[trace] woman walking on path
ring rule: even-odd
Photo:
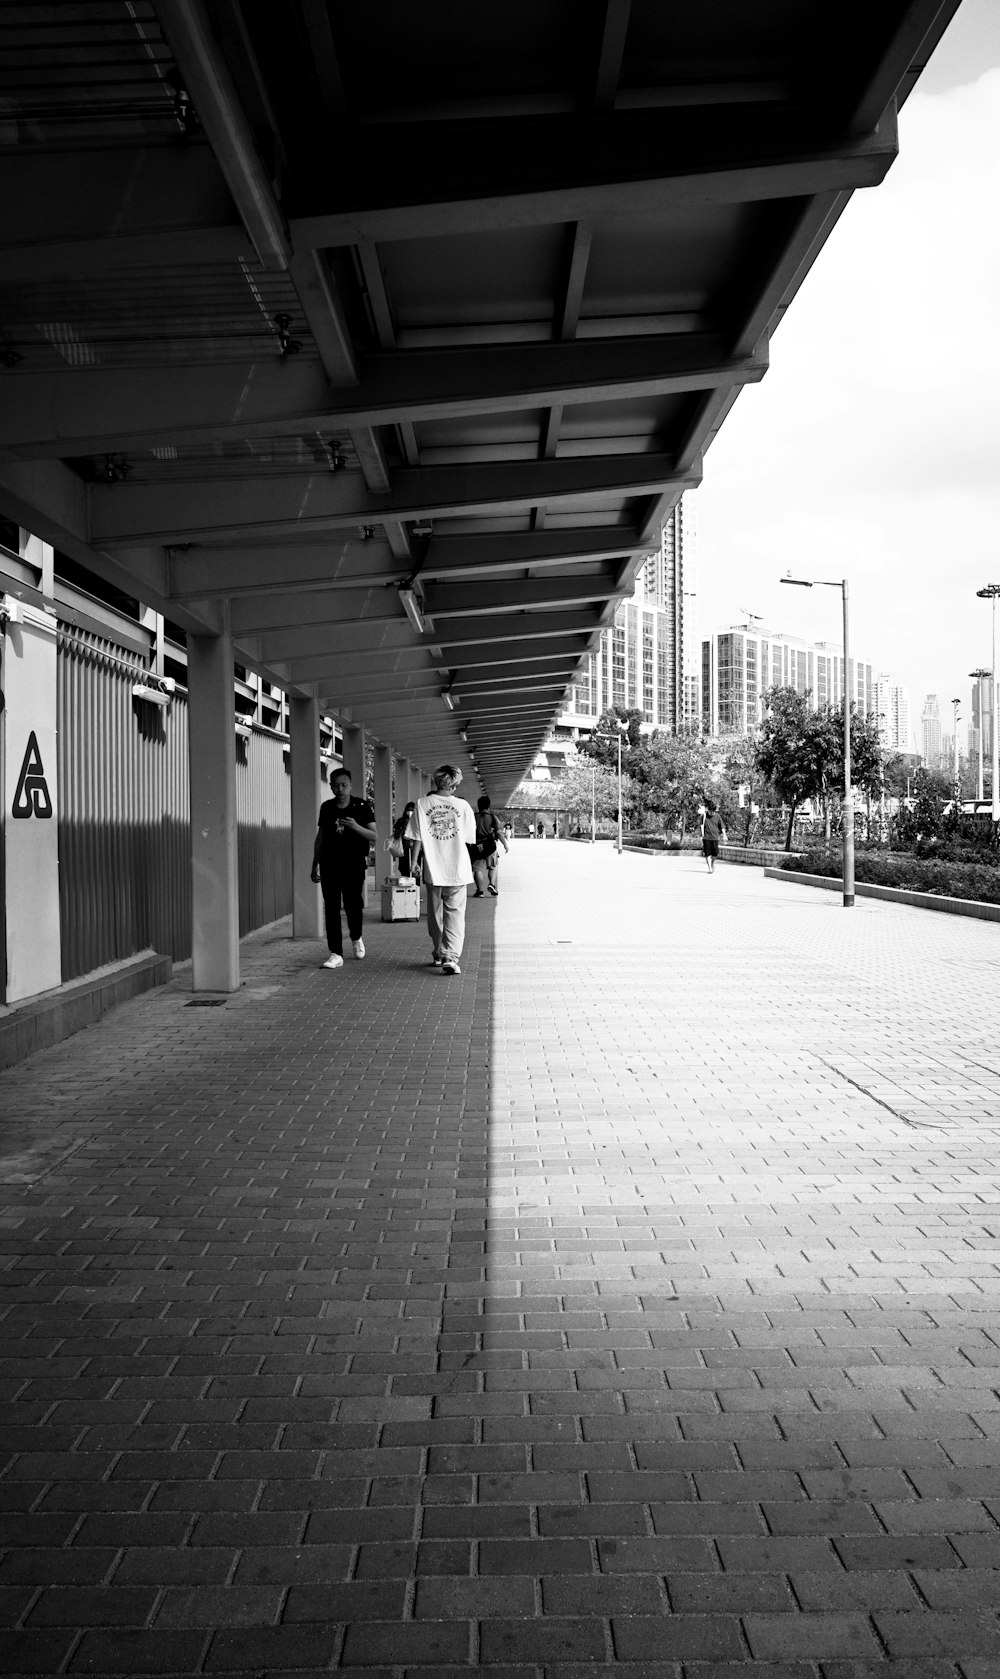
[[[403,811],[393,824],[392,838],[401,844],[402,850],[399,859],[399,873],[401,877],[416,877],[413,861],[418,849],[416,842],[406,836],[410,821],[415,809],[415,802],[409,801]]]
[[[484,896],[483,885],[486,881],[490,895],[498,895],[497,875],[498,863],[498,843],[503,845],[505,854],[508,850],[507,840],[497,819],[492,812],[490,798],[484,795],[477,800],[476,829],[476,841],[472,853],[472,865],[476,888],[474,896]]]
[[[721,815],[713,801],[706,801],[701,828],[702,846],[709,874],[714,874],[715,862],[719,854],[720,841],[724,842],[726,837]]]

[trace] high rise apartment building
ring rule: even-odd
[[[639,710],[646,726],[675,734],[697,724],[699,705],[696,679],[685,667],[685,639],[686,575],[690,566],[692,519],[682,499],[662,527],[659,549],[649,555],[637,574],[633,596],[618,607],[612,627],[605,631],[571,686],[550,737],[536,757],[532,773],[534,779],[558,778],[579,737],[590,735],[604,711],[614,706]]]
[[[845,685],[843,649],[827,642],[814,643],[745,623],[720,630],[701,642],[701,727],[703,734],[746,734],[761,721],[764,696],[769,687],[790,687],[810,696],[814,709],[841,705]],[[850,662],[850,687],[852,702],[862,716],[874,712],[875,682],[872,664],[852,658]]]
[[[613,627],[603,634],[599,645],[568,692],[567,704],[558,724],[585,730],[592,728],[603,711],[612,706],[641,710],[645,723],[674,734],[683,729],[689,699],[685,694],[685,571],[688,543],[688,521],[682,500],[664,525],[659,550],[648,557],[637,575],[634,596],[617,608]]]
[[[928,694],[925,699],[921,720],[921,753],[925,766],[935,770],[942,767],[942,729],[937,694]]]
[[[891,673],[883,672],[876,677],[875,684],[874,712],[878,722],[880,739],[884,749],[891,752],[908,753],[912,751],[912,742],[908,692]]]
[[[984,764],[988,766],[992,764],[992,729],[994,712],[992,676],[975,681],[972,691],[970,712],[971,720],[968,732],[969,759],[978,762],[980,721],[980,696],[982,703],[982,747]]]

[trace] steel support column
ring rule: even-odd
[[[233,649],[228,631],[214,637],[189,635],[187,648],[192,872],[192,928],[193,990],[197,992],[232,992],[239,988],[239,907],[238,898]]]
[[[320,888],[310,879],[318,813],[322,797],[319,755],[319,708],[317,699],[289,697],[289,726],[291,757],[291,802],[293,897],[293,939],[318,939],[322,931]]]

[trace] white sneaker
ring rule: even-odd
[[[455,960],[445,959],[442,964],[442,969],[443,973],[451,975],[461,973],[460,964]]]
[[[343,957],[335,953],[331,953],[327,960],[321,966],[326,969],[335,969],[343,966]]]
[[[353,950],[354,954],[357,959],[364,959],[366,955],[365,945],[362,938],[353,941]]]

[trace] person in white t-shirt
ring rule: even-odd
[[[446,974],[459,974],[464,941],[467,888],[474,880],[468,847],[476,842],[475,817],[468,803],[454,795],[463,775],[457,767],[445,763],[436,770],[433,777],[435,790],[418,800],[409,822],[407,837],[418,842],[412,868],[422,856],[424,881],[427,894],[427,921],[433,948],[432,963]]]

